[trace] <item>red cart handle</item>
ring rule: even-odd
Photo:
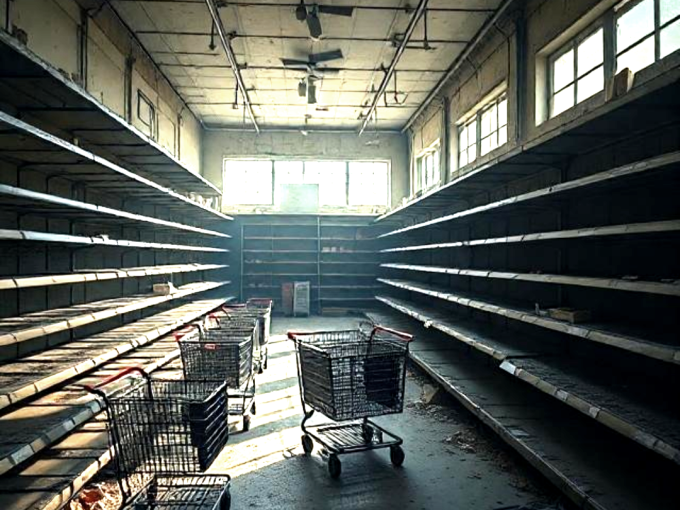
[[[134,372],[137,372],[141,374],[146,378],[148,378],[148,374],[139,366],[131,366],[123,369],[116,374],[112,375],[100,382],[94,385],[85,385],[84,387],[87,391],[94,392],[100,388],[104,386],[112,383]]]
[[[379,325],[375,325],[371,333],[372,338],[378,331],[382,331],[396,336],[407,342],[411,342],[413,339],[413,335],[404,332],[389,328]]]
[[[379,325],[373,326],[370,336],[371,340],[379,330],[381,331],[392,334],[398,337],[407,342],[411,342],[413,339],[413,335],[403,332],[389,328],[384,327]],[[287,334],[289,340],[297,340],[297,336],[313,335],[322,333],[326,333],[326,331],[304,332],[288,331]]]
[[[199,326],[195,324],[190,324],[173,333],[174,338],[177,342],[178,341],[184,336],[189,333],[195,328],[199,328]]]

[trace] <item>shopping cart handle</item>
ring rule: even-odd
[[[389,333],[401,338],[407,342],[413,341],[413,335],[403,332],[389,328],[378,325],[375,325],[371,333],[371,338],[379,331]]]
[[[178,342],[182,337],[191,332],[194,328],[198,328],[199,326],[195,324],[190,324],[173,333],[174,339]]]
[[[137,372],[141,374],[146,378],[150,377],[141,367],[137,366],[132,367],[128,367],[109,377],[100,382],[95,385],[84,385],[83,388],[88,391],[93,392],[104,386],[114,382],[134,372]]]

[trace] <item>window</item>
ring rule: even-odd
[[[256,205],[272,205],[272,182],[273,177],[271,161],[253,160],[225,160],[224,170],[225,174],[224,196],[227,203],[233,204]]]
[[[630,2],[624,5],[617,15],[616,22],[616,72],[628,67],[631,71],[636,72],[667,56],[680,48],[680,0],[643,0],[638,2]],[[658,9],[658,19],[655,13]]]
[[[349,162],[349,189],[348,198],[350,206],[384,206],[388,205],[389,199],[389,169],[387,163],[383,162]]]
[[[507,97],[505,93],[501,93],[491,100],[481,103],[465,116],[463,122],[459,123],[458,130],[458,166],[461,168],[475,161],[478,157],[486,155],[507,142],[507,128],[508,124],[507,107]]]
[[[546,71],[546,82],[545,93],[537,94],[537,122],[554,117],[604,90],[605,81],[613,78],[615,74],[627,68],[636,73],[675,52],[680,51],[680,0],[624,0],[597,20],[588,15],[588,22],[595,22],[595,28],[590,28],[578,35],[551,54],[547,54],[537,65]],[[605,41],[612,41],[611,45],[605,45]]]
[[[459,167],[462,167],[474,161],[477,155],[477,120],[476,116],[469,121],[459,127]]]
[[[148,128],[148,135],[155,138],[156,113],[154,104],[143,94],[141,90],[138,90],[137,117],[142,124]]]
[[[389,163],[385,161],[365,161],[359,162],[333,161],[241,160],[224,160],[225,183],[224,196],[225,204],[236,205],[252,205],[279,206],[284,196],[283,186],[287,184],[319,184],[319,205],[323,207],[336,208],[378,206],[385,208],[389,203]]]
[[[439,140],[429,148],[416,158],[416,170],[414,192],[430,189],[440,183],[440,153]]]
[[[571,41],[550,58],[550,117],[556,116],[600,91],[604,90],[604,31],[601,27]]]
[[[480,121],[480,133],[481,137],[480,152],[482,156],[499,147],[507,142],[507,99],[504,94],[481,110]]]

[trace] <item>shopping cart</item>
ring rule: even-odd
[[[403,440],[367,418],[403,412],[406,361],[411,335],[379,326],[367,328],[363,326],[356,330],[302,333],[289,332],[288,337],[295,342],[298,373],[304,417],[301,424],[303,432],[302,445],[306,455],[312,454],[314,440],[324,447],[323,453],[328,455],[328,467],[331,477],[338,478],[342,471],[338,455],[390,447],[391,462],[396,466],[402,465],[405,456],[401,445]],[[337,423],[306,424],[316,410]]]
[[[256,415],[255,393],[256,387],[253,366],[253,350],[255,325],[253,321],[246,320],[218,318],[217,327],[207,328],[192,326],[178,331],[175,335],[179,345],[185,379],[195,381],[216,381],[225,382],[228,389],[229,401],[228,414],[243,417],[243,431],[249,431],[251,423],[251,415]]]
[[[262,361],[261,365],[263,371],[268,368],[268,345],[271,327],[271,317],[273,306],[273,300],[266,298],[252,298],[247,300],[246,305],[247,309],[257,311],[258,315],[259,339],[260,352],[262,356]]]
[[[231,501],[229,475],[200,475],[209,467],[227,442],[228,437],[226,384],[179,380],[153,380],[142,368],[132,367],[123,370],[94,386],[86,386],[85,389],[103,399],[107,408],[109,440],[114,453],[114,464],[125,508],[153,508],[158,510],[201,509],[229,510]],[[106,392],[102,389],[135,373],[142,376],[128,379],[124,386],[112,387],[112,391]]]
[[[253,358],[257,373],[261,374],[267,367],[268,361],[267,357],[268,351],[268,343],[271,317],[272,300],[268,299],[253,298],[248,300],[245,304],[239,304],[225,305],[221,307],[221,312],[211,314],[208,316],[209,324],[214,324],[215,318],[226,318],[230,320],[247,320],[254,321],[256,329]]]

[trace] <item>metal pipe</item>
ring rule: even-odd
[[[515,0],[504,0],[493,15],[489,18],[464,50],[449,68],[432,91],[428,95],[425,100],[408,121],[401,131],[404,132],[408,129],[418,117],[429,105],[446,83],[459,69],[479,43],[505,12],[510,5]]]
[[[377,107],[378,103],[385,92],[390,80],[396,69],[397,64],[402,56],[420,18],[423,14],[427,6],[429,0],[420,0],[418,5],[401,40],[396,52],[388,69],[384,76],[379,88],[375,94],[372,104],[362,123],[359,133],[360,136],[367,126],[371,118]]]
[[[218,35],[228,59],[238,86],[242,96],[244,107],[248,113],[254,128],[257,133],[261,132],[256,120],[245,85],[236,58],[225,30],[217,7],[214,0],[204,0],[207,6],[211,16]]]

